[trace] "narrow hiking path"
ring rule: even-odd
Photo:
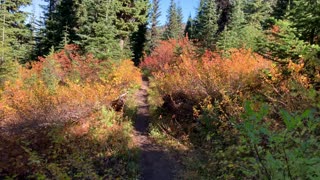
[[[138,108],[137,115],[135,122],[135,135],[134,139],[136,143],[141,149],[140,166],[141,172],[141,180],[170,180],[175,178],[178,163],[174,159],[170,158],[168,151],[165,150],[165,148],[158,145],[153,142],[149,136],[148,130],[150,117],[149,111],[148,96],[147,88],[148,90],[149,83],[147,79],[143,77],[143,82],[142,86],[136,95],[136,99],[138,104]]]

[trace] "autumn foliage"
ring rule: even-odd
[[[248,49],[232,49],[227,52],[217,52],[207,51],[200,54],[187,39],[163,41],[147,59],[140,65],[150,74],[151,84],[150,95],[155,111],[155,118],[159,117],[155,124],[163,131],[178,139],[192,144],[199,154],[185,164],[191,169],[185,177],[189,177],[208,179],[217,178],[226,179],[233,179],[237,177],[246,177],[250,179],[261,178],[264,173],[261,164],[274,163],[274,161],[268,160],[264,153],[269,150],[279,162],[286,164],[284,160],[277,156],[283,156],[282,152],[278,153],[267,148],[277,143],[272,140],[272,135],[284,135],[278,132],[287,132],[285,128],[290,118],[296,118],[295,114],[306,114],[306,109],[311,108],[317,109],[319,97],[314,89],[309,76],[305,73],[305,66],[302,58],[299,63],[290,61],[286,64],[278,64]],[[258,156],[252,156],[254,150],[250,149],[248,144],[243,143],[243,139],[250,143],[257,141],[259,160],[255,161]],[[276,174],[280,171],[268,167],[267,173],[271,172]],[[247,168],[257,168],[248,174]],[[286,151],[296,151],[291,147],[287,147]],[[251,137],[255,131],[258,137]],[[283,112],[289,112],[286,117]],[[267,124],[267,128],[261,124]],[[246,159],[251,157],[253,161]],[[244,130],[238,127],[245,127]],[[247,126],[242,125],[247,122]],[[266,132],[271,133],[266,136]],[[294,157],[290,157],[294,162]]]
[[[189,42],[187,38],[185,38],[180,40],[174,39],[172,39],[168,41],[163,41],[159,42],[159,45],[154,50],[151,55],[145,58],[145,59],[140,65],[142,68],[151,71],[155,71],[164,70],[165,66],[172,65],[176,64],[177,66],[181,60],[177,57],[183,53],[191,52],[194,48]]]
[[[275,104],[280,107],[290,110],[299,109],[303,109],[302,105],[308,105],[310,98],[305,94],[309,86],[309,79],[301,73],[303,69],[303,64],[296,64],[292,62],[285,66],[278,66],[274,63],[253,52],[249,49],[233,49],[228,52],[228,55],[223,55],[219,52],[215,52],[207,51],[200,55],[192,48],[192,44],[185,39],[180,40],[171,40],[162,42],[155,50],[153,54],[146,59],[141,66],[151,72],[155,88],[164,98],[168,94],[173,101],[178,101],[183,93],[183,97],[193,101],[192,105],[196,105],[208,97],[212,98],[212,102],[217,101],[231,111],[240,109],[244,102],[259,97],[268,102]],[[301,95],[292,98],[291,89],[299,87],[297,93]],[[285,76],[284,73],[289,73],[291,76]]]
[[[83,156],[96,155],[86,151],[87,146],[85,143],[92,143],[93,149],[100,151],[104,149],[101,145],[110,146],[114,143],[112,139],[121,139],[122,145],[126,143],[130,145],[131,138],[127,135],[123,134],[126,130],[119,124],[110,129],[100,121],[106,118],[112,124],[122,118],[120,113],[115,115],[110,105],[111,101],[117,99],[119,95],[130,92],[132,88],[137,88],[141,82],[141,77],[140,72],[133,64],[132,60],[123,60],[119,62],[105,61],[96,59],[91,55],[79,55],[77,46],[69,45],[62,50],[56,53],[52,53],[46,57],[40,57],[39,61],[31,63],[25,67],[20,67],[19,74],[19,78],[14,81],[7,81],[1,93],[0,110],[0,128],[2,132],[0,136],[0,155],[7,153],[0,164],[0,178],[5,174],[9,175],[16,174],[19,176],[26,176],[38,172],[47,177],[58,177],[57,173],[61,173],[61,177],[75,176],[55,166],[62,166],[56,157],[49,153],[56,153],[60,156],[64,156],[67,161],[76,161],[75,157],[70,157],[79,152],[74,149],[74,145],[83,146]],[[32,164],[33,153],[37,153],[37,158],[43,158],[52,163],[58,164],[46,164],[44,161],[39,164]],[[22,159],[11,163],[10,159],[19,153]],[[115,148],[110,149],[121,151],[128,147],[121,147],[115,144]],[[95,133],[90,130],[93,129],[105,129],[106,132]],[[94,141],[95,134],[101,136],[99,142]],[[67,152],[61,153],[61,146],[65,146]],[[61,137],[58,144],[54,138]],[[23,142],[33,140],[24,145]],[[76,142],[82,137],[82,142]],[[113,135],[114,131],[119,137]],[[109,142],[99,143],[106,140]],[[12,148],[19,148],[13,151]],[[48,148],[52,145],[52,149]],[[84,164],[81,166],[88,166]]]
[[[115,63],[100,61],[93,58],[91,54],[84,57],[79,55],[75,46],[68,46],[63,50],[44,58],[40,58],[38,62],[33,62],[29,68],[20,68],[20,78],[13,82],[7,82],[4,88],[2,96],[2,102],[5,106],[1,108],[4,113],[4,118],[1,122],[6,124],[11,122],[22,121],[26,121],[30,122],[37,121],[41,122],[54,121],[65,121],[69,119],[75,119],[88,115],[94,108],[98,108],[103,105],[107,105],[121,94],[126,92],[130,88],[140,83],[140,76],[139,71],[135,68],[130,60],[125,60],[120,63]]]

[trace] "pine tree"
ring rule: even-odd
[[[8,0],[2,0],[1,5],[1,21],[0,28],[2,31],[2,36],[1,41],[2,49],[7,52],[2,55],[1,58],[4,57],[11,60],[21,60],[27,58],[29,58],[29,54],[28,50],[30,45],[30,38],[31,40],[30,31],[26,24],[27,13],[21,11],[20,8],[23,6],[30,5],[30,0],[18,0],[14,1]]]
[[[192,18],[190,14],[187,22],[186,25],[184,32],[184,36],[186,37],[187,35],[189,39],[193,39],[193,23],[194,23]]]
[[[255,24],[248,23],[248,21],[246,20],[244,11],[245,5],[242,0],[234,0],[233,5],[231,17],[229,23],[226,27],[224,31],[220,34],[219,41],[217,42],[217,46],[222,50],[226,51],[232,48],[249,48],[253,50],[257,50],[257,39],[262,39],[263,37],[263,33],[261,29],[257,28]]]
[[[219,13],[218,22],[218,30],[217,34],[219,34],[224,31],[225,28],[227,24],[229,24],[231,13],[232,15],[232,10],[233,6],[232,4],[236,1],[234,0],[216,0],[217,8],[217,12]]]
[[[217,21],[218,21],[217,7],[215,1],[216,0],[201,0],[200,3],[198,10],[198,14],[197,14],[195,27],[194,31],[195,33],[195,37],[203,48],[213,49],[215,45],[216,39],[216,34],[218,30],[218,25]]]
[[[90,52],[100,59],[117,59],[128,58],[132,56],[131,50],[134,51],[135,60],[140,59],[144,46],[145,33],[142,33],[146,27],[148,4],[146,0],[133,1],[123,0],[85,0],[79,5],[79,9],[77,14],[79,30],[77,31],[80,38],[77,42],[86,52]],[[133,41],[139,41],[139,45],[135,42]],[[132,40],[131,45],[129,40]]]
[[[80,6],[78,12],[77,12],[79,28],[77,32],[80,38],[81,39],[77,42],[85,52],[91,53],[96,57],[100,59],[119,59],[123,57],[117,37],[117,31],[114,23],[116,16],[115,5],[114,1],[106,0],[84,0]]]
[[[202,25],[200,20],[202,19],[203,15],[203,10],[205,5],[205,1],[207,0],[200,0],[195,19],[193,21],[193,27],[192,31],[193,33],[193,38],[195,38],[196,39],[200,37],[200,30],[202,27]]]
[[[50,0],[47,7],[45,9],[46,13],[45,14],[45,23],[43,29],[41,30],[42,36],[41,34],[39,40],[38,47],[40,54],[37,55],[47,55],[53,46],[56,50],[63,48],[64,44],[65,44],[64,40],[64,35],[68,34],[68,43],[73,43],[79,39],[76,30],[78,27],[76,14],[78,10],[78,5],[77,1],[71,0],[60,0],[62,1],[54,0]]]
[[[319,35],[320,37],[320,26],[319,28],[320,20],[320,4],[319,0],[311,0],[307,1],[301,0],[295,0],[287,18],[293,22],[293,27],[296,28],[300,38],[312,44],[320,44]]]
[[[3,82],[7,78],[11,76],[14,69],[13,65],[16,60],[20,61],[24,61],[28,58],[30,58],[30,42],[32,38],[30,29],[27,26],[25,22],[27,15],[27,13],[21,11],[20,8],[23,6],[29,5],[31,3],[30,0],[18,0],[14,1],[8,0],[2,0],[0,7],[0,16],[1,20],[0,27],[1,32],[0,47],[1,45],[0,54],[1,52],[0,59],[0,81]]]
[[[166,39],[170,39],[171,38],[176,39],[181,37],[182,35],[182,17],[181,10],[176,4],[173,0],[170,1],[170,6],[169,6],[167,18],[166,29],[163,35],[164,37],[162,38]]]
[[[293,1],[294,0],[277,0],[277,1],[273,9],[272,16],[277,19],[281,19],[285,18],[285,16],[290,8],[293,4],[292,5]]]
[[[182,9],[180,5],[179,6],[178,4],[177,8],[176,12],[177,10],[177,14],[178,24],[179,22],[181,26],[183,23],[183,13]],[[181,28],[180,29],[181,31]]]
[[[139,65],[142,60],[143,60],[146,46],[147,42],[147,36],[146,38],[147,32],[147,27],[148,23],[146,20],[145,23],[139,25],[138,30],[139,31],[133,32],[133,34],[131,36],[131,48],[133,52],[134,57],[133,58],[135,65]],[[147,15],[147,9],[145,9],[145,12],[143,11],[140,13],[145,15],[147,20],[148,13]],[[146,2],[148,1],[146,0],[145,0]]]
[[[150,14],[150,19],[151,27],[150,34],[148,40],[149,43],[148,48],[149,53],[155,48],[159,39],[160,39],[159,34],[158,28],[159,24],[159,20],[158,20],[161,15],[160,8],[160,1],[158,0],[153,0],[152,7]]]
[[[38,24],[35,12],[35,7],[33,4],[32,12],[30,16],[30,19],[28,25],[27,23],[27,27],[30,31],[29,37],[30,36],[29,46],[30,44],[28,52],[30,52],[30,55],[28,59],[21,60],[20,63],[24,64],[25,63],[36,59],[37,57],[37,36],[39,28],[37,22]]]
[[[139,26],[146,23],[147,21],[147,16],[149,4],[148,1],[142,0],[116,0],[115,2],[114,0],[116,7],[115,5],[116,14],[115,25],[118,32],[117,33],[118,38],[119,36],[120,42],[119,40],[121,49],[125,49],[125,47],[128,43],[129,37],[131,33],[136,32],[139,28]]]
[[[249,0],[251,1],[246,1],[244,8],[244,11],[247,16],[246,17],[246,18],[250,24],[255,26],[258,28],[262,28],[262,26],[265,22],[271,15],[273,11],[273,10],[272,6],[276,3],[275,2],[274,0],[267,0],[269,1],[263,0]]]
[[[245,42],[242,42],[241,38],[243,37],[242,34],[243,29],[246,21],[245,20],[243,9],[243,4],[241,0],[235,0],[233,4],[232,12],[229,24],[225,27],[225,29],[220,35],[219,40],[217,44],[220,49],[227,50],[231,48],[239,48],[244,44],[241,44]]]
[[[133,56],[133,60],[136,66],[140,64],[140,62],[144,59],[142,59],[144,55],[147,38],[146,39],[147,27],[147,23],[140,25],[138,31],[133,33],[131,37],[131,45],[134,57]]]

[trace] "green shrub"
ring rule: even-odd
[[[245,174],[252,177],[271,179],[316,179],[320,177],[320,169],[318,168],[320,164],[320,146],[318,143],[320,138],[318,133],[320,118],[314,116],[313,110],[307,110],[300,114],[298,113],[290,113],[284,110],[280,111],[281,118],[283,127],[276,129],[271,122],[266,119],[268,112],[268,106],[263,106],[257,111],[253,111],[252,104],[247,103],[245,107],[245,112],[242,117],[244,121],[236,127],[239,131],[241,143],[249,148],[251,156],[248,160],[250,168],[242,167]]]

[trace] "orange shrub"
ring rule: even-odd
[[[217,103],[216,108],[226,117],[238,117],[243,111],[243,103],[248,100],[261,102],[270,104],[272,112],[278,113],[280,109],[285,109],[290,112],[303,110],[316,105],[315,95],[310,84],[310,81],[306,75],[302,74],[303,64],[296,64],[291,62],[286,66],[280,66],[247,49],[232,49],[227,57],[221,55],[220,53],[207,51],[203,55],[199,56],[192,48],[188,48],[178,56],[173,56],[174,62],[168,60],[156,55],[161,54],[161,49],[166,49],[166,53],[168,54],[166,47],[168,46],[164,41],[156,50],[157,54],[153,54],[144,62],[143,67],[147,68],[151,71],[154,90],[161,94],[164,101],[163,106],[169,106],[173,113],[188,114],[192,114],[192,107],[198,107],[207,98],[211,99],[211,103]],[[193,47],[189,43],[183,47]],[[166,43],[174,43],[174,41],[170,41]],[[275,117],[278,115],[270,113]],[[160,62],[157,67],[156,62]],[[172,49],[170,53],[175,52]]]
[[[84,56],[78,55],[76,46],[69,45],[64,49],[45,58],[40,58],[40,61],[32,63],[30,68],[20,68],[20,78],[13,83],[7,82],[1,97],[0,115],[3,116],[0,126],[8,126],[13,125],[18,130],[18,124],[31,126],[35,125],[37,126],[46,123],[50,123],[65,122],[70,120],[75,121],[83,117],[86,117],[95,110],[99,110],[104,105],[109,105],[111,101],[117,99],[118,96],[141,84],[141,77],[139,69],[134,66],[133,62],[129,60],[125,60],[118,62],[101,61],[93,59],[91,55]]]
[[[153,75],[156,81],[159,81],[158,87],[162,94],[172,94],[176,92],[182,92],[191,97],[193,96],[202,99],[208,96],[216,98],[223,93],[232,94],[248,88],[253,88],[259,84],[259,75],[263,69],[271,69],[272,63],[264,59],[260,56],[253,53],[249,50],[239,49],[241,50],[232,50],[230,58],[222,58],[219,54],[206,52],[200,60],[193,59],[193,55],[187,54],[180,55],[181,62],[177,65],[173,66],[169,64],[162,65],[163,70],[159,71],[153,71]]]

